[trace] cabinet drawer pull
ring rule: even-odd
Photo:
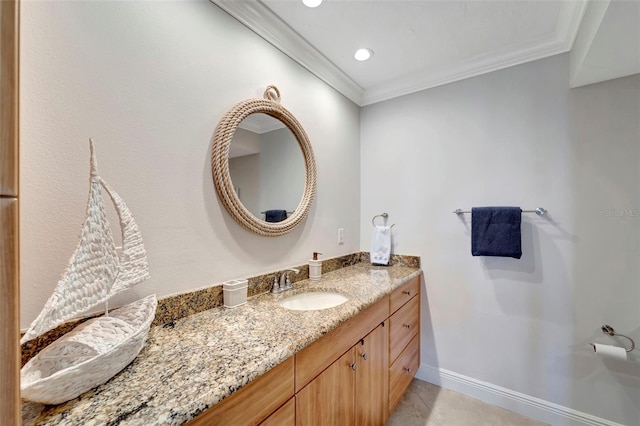
[[[361,357],[365,360],[369,359],[368,358],[368,354],[366,353],[362,354]]]
[[[411,291],[410,290],[406,290],[404,291],[403,292],[403,293],[409,296],[411,295]]]
[[[403,324],[403,327],[407,327],[405,328],[409,329],[411,328],[411,324]]]
[[[357,368],[357,364],[355,363],[351,363],[350,366],[352,370],[356,370]]]
[[[411,368],[409,367],[405,367],[403,368],[406,373],[410,374],[411,370]]]

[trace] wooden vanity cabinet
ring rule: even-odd
[[[388,365],[388,297],[384,297],[373,305],[296,354],[296,425],[317,425],[338,424],[343,425],[366,424],[383,424],[387,417],[388,383],[387,371]]]
[[[295,355],[295,372],[296,393],[299,391],[342,355],[350,349],[377,326],[389,317],[389,299],[386,295],[376,303],[309,345]]]
[[[390,413],[394,410],[419,368],[420,343],[420,278],[416,277],[399,288],[363,312],[296,355],[296,422],[297,426],[334,424],[349,425],[384,425]],[[321,360],[327,363],[336,358],[328,353],[346,350],[334,336],[347,334],[347,330],[365,330],[374,318],[379,319],[383,317],[388,318],[327,368],[323,366]],[[353,404],[354,419],[350,415],[349,404]],[[381,305],[388,302],[388,310]],[[316,378],[309,382],[311,376]]]
[[[190,422],[189,426],[210,425],[262,425],[266,426],[349,425],[383,425],[403,395],[417,371],[420,352],[419,337],[420,311],[419,305],[420,278],[416,277],[308,346],[258,379]]]
[[[383,425],[388,417],[387,403],[388,397],[388,324],[384,321],[296,394],[296,425]]]

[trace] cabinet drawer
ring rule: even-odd
[[[419,305],[420,297],[414,297],[390,317],[390,359],[392,363],[404,349],[411,340],[415,336],[419,333],[420,318]]]
[[[256,425],[266,418],[294,395],[294,361],[291,357],[245,387],[203,413],[190,422],[187,426],[201,426],[240,424],[245,425]]]
[[[393,411],[411,382],[419,366],[419,356],[420,352],[419,341],[419,336],[415,336],[398,358],[391,366],[389,370],[389,414]]]
[[[389,312],[393,313],[408,301],[415,296],[419,294],[420,286],[420,277],[418,276],[392,292],[390,296],[390,307]]]
[[[378,326],[381,322],[385,321],[389,314],[388,308],[389,306],[388,297],[385,296],[377,302],[305,348],[295,355],[295,388],[297,392],[313,379],[367,334]]]

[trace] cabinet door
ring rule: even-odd
[[[241,425],[257,425],[280,407],[294,395],[294,361],[292,357],[283,362],[218,404],[207,410],[191,421],[187,426]]]
[[[297,393],[330,365],[335,360],[351,348],[363,337],[389,316],[389,300],[386,295],[373,305],[367,308],[318,340],[314,342],[295,355],[296,368],[295,387]]]
[[[17,0],[0,1],[0,56],[1,60],[0,79],[0,195],[18,197],[18,107],[19,97],[18,92],[19,36],[19,4]]]
[[[289,401],[270,416],[264,421],[259,426],[295,426],[295,396],[289,400]]]
[[[20,366],[19,324],[18,275],[19,266],[18,259],[18,200],[9,198],[0,198],[0,324],[0,361],[0,396],[0,425],[20,425],[20,378],[19,374]]]
[[[19,315],[18,206],[18,190],[18,164],[19,58],[19,36],[20,32],[19,19],[20,5],[18,0],[0,0],[0,162],[0,237],[0,396],[0,424],[19,425],[21,413],[20,398],[20,375]]]
[[[357,365],[355,359],[355,349],[352,348],[296,394],[296,422],[297,426],[317,425],[321,426],[334,425],[353,425],[355,421],[355,413],[354,404],[356,372]]]
[[[356,379],[356,425],[384,425],[388,416],[388,383],[389,352],[388,348],[389,342],[389,328],[388,321],[381,324],[355,346],[357,362]]]

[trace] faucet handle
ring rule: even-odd
[[[290,272],[299,273],[299,269],[291,268],[286,270],[281,273],[280,282],[280,287],[281,291],[287,290],[292,288],[292,284],[289,275]]]
[[[278,276],[276,273],[274,276],[274,281],[272,287],[272,293],[278,293],[282,291],[282,290],[279,283]]]
[[[288,273],[286,277],[285,285],[284,289],[287,290],[292,288],[292,284],[290,279],[288,275]]]

